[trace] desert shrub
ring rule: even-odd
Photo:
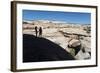
[[[91,27],[87,26],[89,27],[85,27],[84,29],[87,33],[91,33]]]
[[[75,56],[75,49],[73,48],[69,48],[70,50],[70,54],[73,56]]]
[[[23,24],[28,24],[28,22],[23,22]]]

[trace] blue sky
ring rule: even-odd
[[[84,13],[80,12],[82,13],[76,12],[67,12],[53,11],[45,11],[31,10],[23,10],[23,20],[49,20],[62,21],[70,23],[74,23],[85,24],[91,24],[91,13]]]

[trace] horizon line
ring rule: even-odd
[[[76,23],[64,21],[60,20],[62,21],[57,20],[60,22],[65,22],[63,24],[69,23],[70,24],[76,24],[87,25],[92,25],[88,23]],[[25,19],[27,20],[22,20],[25,21],[39,21],[37,20],[29,20]],[[47,20],[50,21],[58,21],[56,20]],[[44,19],[40,19],[38,20],[43,20],[46,21]]]

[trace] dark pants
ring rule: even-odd
[[[36,36],[37,38],[38,31],[36,31]]]

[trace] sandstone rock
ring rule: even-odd
[[[73,40],[69,41],[68,45],[71,47],[76,47],[80,45],[81,45],[80,41],[76,39],[71,39]]]

